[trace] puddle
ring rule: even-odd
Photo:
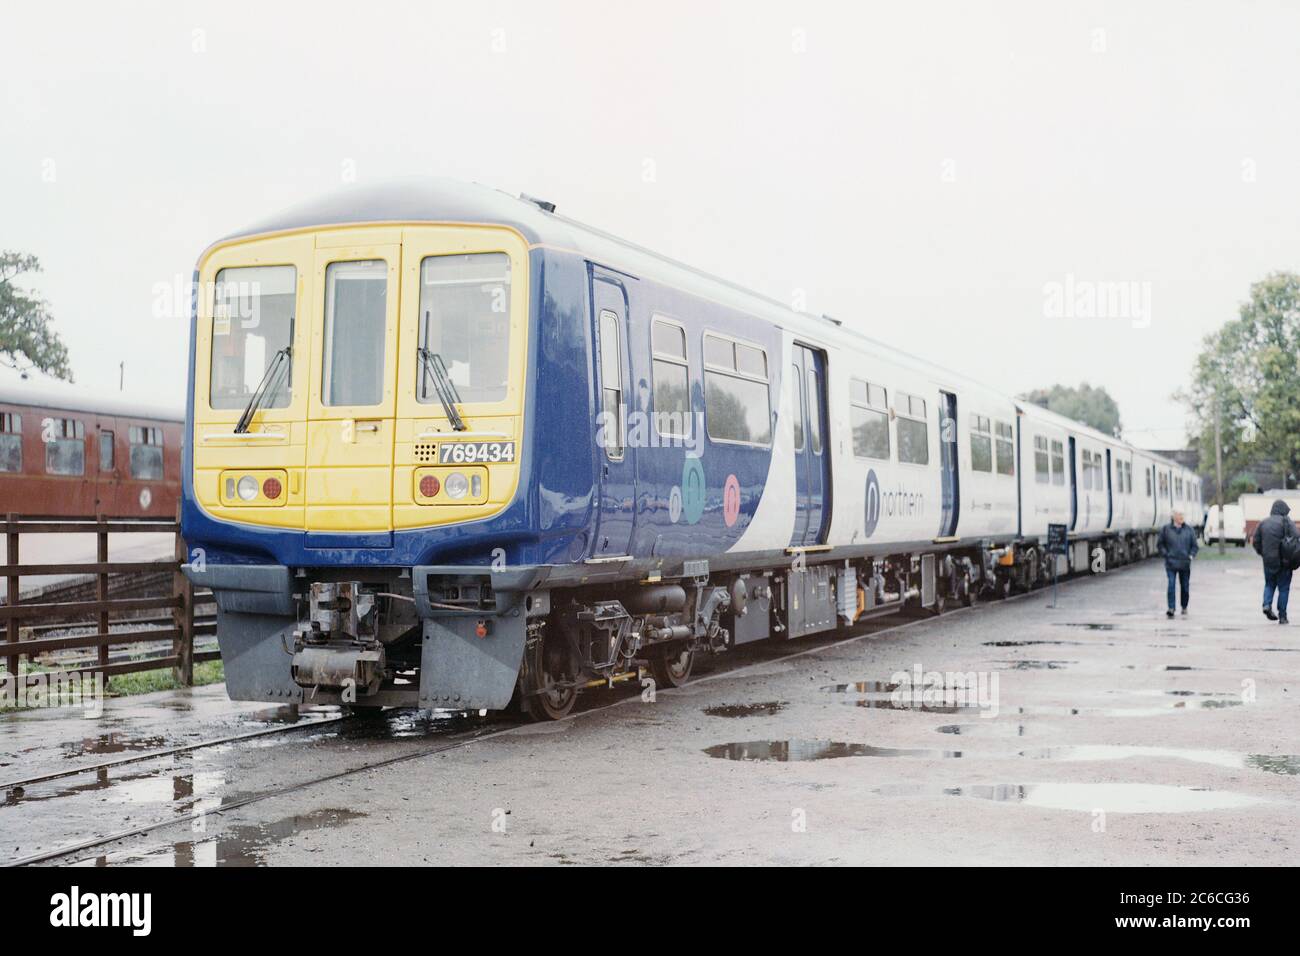
[[[1238,699],[1209,699],[1189,702],[1186,698],[1165,704],[1142,707],[1073,707],[1042,705],[1016,708],[1013,713],[1031,716],[1082,716],[1117,717],[1138,717],[1164,715],[1177,710],[1190,710],[1198,708],[1213,709],[1241,706],[1243,702]]]
[[[1007,665],[1010,669],[1019,670],[1058,670],[1078,663],[1077,661],[1055,660],[996,660],[989,662],[994,664]]]
[[[1239,808],[1270,802],[1254,796],[1226,791],[1168,785],[1121,783],[1045,783],[1029,784],[976,785],[947,788],[921,784],[902,784],[877,788],[874,792],[888,797],[937,796],[960,796],[1039,808],[1084,812],[1131,813],[1164,813],[1193,812]]]
[[[127,851],[80,861],[75,866],[139,865],[186,867],[211,866],[263,866],[266,861],[266,852],[272,845],[306,832],[333,827],[364,817],[365,813],[344,809],[322,809],[261,825],[238,825],[229,827],[223,835],[209,839],[177,842],[169,846],[141,852]]]
[[[1090,642],[1055,640],[1007,640],[1003,641],[995,641],[983,642],[983,646],[994,647],[1011,647],[1048,646],[1114,646],[1110,644],[1097,644]]]
[[[1115,760],[1137,757],[1178,759],[1232,769],[1254,769],[1281,775],[1300,775],[1300,755],[1239,754],[1226,751],[1203,750],[1142,746],[1110,745],[1081,745],[1033,748],[1022,751],[1018,755],[1030,759],[1043,759],[1069,762]]]
[[[811,739],[789,739],[740,742],[715,745],[704,749],[705,754],[720,759],[752,761],[794,762],[852,757],[904,757],[937,759],[962,757],[962,752],[928,748],[915,748],[907,749],[880,747],[863,744]]]
[[[1231,651],[1254,652],[1300,652],[1300,648],[1291,648],[1265,647],[1263,648],[1230,648]]]
[[[857,707],[944,714],[973,713],[987,712],[987,708],[978,703],[957,703],[958,699],[975,698],[985,692],[983,680],[972,686],[954,684],[934,685],[927,683],[902,685],[892,682],[872,680],[853,683],[829,685],[820,688],[821,692],[851,695],[864,695],[860,699],[843,701]]]
[[[851,683],[847,683],[823,686],[820,691],[830,693],[878,693],[891,692],[899,688],[899,683],[874,680]]]
[[[1083,622],[1053,622],[1052,626],[1063,627],[1081,628],[1096,631],[1110,631],[1115,630],[1115,625],[1107,623]]]
[[[743,704],[728,704],[705,707],[703,713],[710,716],[728,718],[741,718],[755,716],[768,716],[774,714],[783,709],[787,705],[785,701],[770,701],[766,702]]]
[[[130,752],[163,749],[168,745],[168,739],[163,736],[133,737],[126,733],[113,732],[79,740],[65,742],[61,745],[65,758],[73,758],[85,755],[108,755]]]
[[[972,724],[948,724],[935,728],[938,733],[967,736],[1018,737],[1025,736],[1026,726],[1022,724],[1011,724],[993,720]]]

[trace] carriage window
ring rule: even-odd
[[[970,446],[971,454],[971,466],[973,471],[991,472],[993,468],[992,459],[993,454],[990,419],[984,416],[971,415],[971,426]]]
[[[22,418],[20,413],[0,413],[0,472],[22,472]]]
[[[1065,460],[1063,443],[1058,440],[1051,440],[1051,483],[1057,485],[1065,485]]]
[[[1044,436],[1034,435],[1035,481],[1044,484],[1049,483],[1051,478],[1050,469],[1050,462],[1048,450],[1048,440]]]
[[[794,432],[794,451],[801,452],[804,448],[803,414],[800,404],[802,400],[802,370],[798,364],[792,364],[793,401],[795,406],[792,413]]]
[[[1084,449],[1081,453],[1082,484],[1085,489],[1092,489],[1093,485],[1093,477],[1092,455],[1091,451]]]
[[[709,436],[712,440],[768,446],[771,440],[771,419],[766,354],[760,349],[707,334],[704,338],[706,423]]]
[[[652,325],[652,346],[653,400],[657,433],[664,436],[687,437],[692,435],[685,333],[682,327],[656,318]]]
[[[46,473],[56,475],[80,476],[85,474],[85,456],[84,423],[78,420],[46,418],[42,423],[42,438],[45,445]]]
[[[620,332],[618,316],[614,312],[606,310],[600,313],[598,348],[599,352],[601,396],[601,422],[599,430],[601,441],[609,459],[621,460],[624,454],[623,433]]]
[[[113,431],[101,430],[99,437],[99,448],[100,458],[99,467],[101,471],[112,471],[115,466],[115,435]]]
[[[822,454],[822,439],[820,427],[820,395],[817,372],[810,368],[807,376],[808,386],[807,396],[808,404],[808,423],[812,450],[814,454]]]
[[[323,366],[322,371],[322,404],[329,406],[366,406],[379,404],[383,396],[387,305],[388,267],[384,259],[330,263],[326,270]]]
[[[999,475],[1014,476],[1015,471],[1014,433],[1012,424],[996,421],[995,426],[996,452],[996,468]]]
[[[296,272],[293,266],[223,268],[216,275],[213,314],[209,405],[214,409],[243,409],[262,381],[277,352],[291,344],[295,309]],[[284,408],[291,402],[291,366],[270,383],[262,408]]]
[[[160,428],[154,427],[131,426],[129,430],[130,449],[129,456],[131,478],[141,480],[161,480],[163,476],[163,450],[162,432]]]
[[[420,345],[442,357],[454,386],[463,402],[498,402],[506,399],[509,380],[509,310],[511,283],[511,262],[505,252],[426,257],[421,264],[420,319]],[[417,400],[422,403],[439,403],[434,382],[417,356]]]
[[[895,409],[897,420],[898,461],[905,463],[928,464],[928,428],[925,418],[926,403],[923,399],[896,392]]]
[[[888,406],[886,390],[880,386],[858,380],[852,379],[850,383],[851,409],[850,407],[854,456],[887,460],[890,454],[890,441],[887,410]]]

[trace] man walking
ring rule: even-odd
[[[1263,560],[1265,583],[1263,598],[1263,614],[1271,620],[1277,620],[1282,624],[1287,624],[1287,609],[1292,573],[1292,569],[1283,548],[1283,542],[1296,537],[1297,531],[1289,515],[1290,508],[1285,501],[1278,499],[1273,503],[1270,515],[1257,526],[1252,541],[1254,548]],[[1275,590],[1277,597],[1277,615],[1274,614],[1272,606]]]
[[[1162,528],[1158,537],[1158,552],[1164,556],[1167,576],[1167,618],[1173,618],[1175,614],[1175,582],[1179,582],[1182,614],[1186,617],[1189,600],[1190,578],[1190,565],[1199,548],[1194,530],[1186,524],[1183,512],[1175,509],[1170,523]]]

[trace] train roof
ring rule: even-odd
[[[991,386],[890,345],[828,317],[799,312],[773,299],[557,213],[551,204],[485,186],[439,177],[424,177],[383,183],[350,186],[292,207],[223,238],[213,246],[245,238],[323,226],[374,223],[467,222],[507,225],[519,231],[530,245],[574,251],[591,260],[637,278],[654,279],[740,311],[768,319],[803,336],[830,344],[866,344],[889,361],[953,385],[959,384],[1019,406],[1030,405],[1007,396]],[[1080,433],[1114,444],[1134,447],[1121,440],[1035,405],[1033,414],[1046,416]],[[1182,467],[1158,455],[1143,451],[1148,456],[1177,467]]]
[[[183,404],[159,403],[140,396],[126,395],[118,392],[94,390],[66,382],[35,376],[23,379],[17,373],[0,377],[0,403],[6,404],[130,418],[147,419],[181,423],[185,417]]]

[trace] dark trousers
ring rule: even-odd
[[[1289,567],[1271,571],[1265,567],[1265,585],[1263,597],[1264,601],[1263,606],[1267,608],[1272,607],[1275,588],[1277,596],[1277,611],[1280,617],[1286,617],[1290,586],[1293,572]]]
[[[1170,611],[1175,610],[1175,585],[1176,579],[1180,586],[1181,607],[1186,610],[1189,600],[1190,574],[1190,568],[1173,569],[1167,567],[1167,606]]]

